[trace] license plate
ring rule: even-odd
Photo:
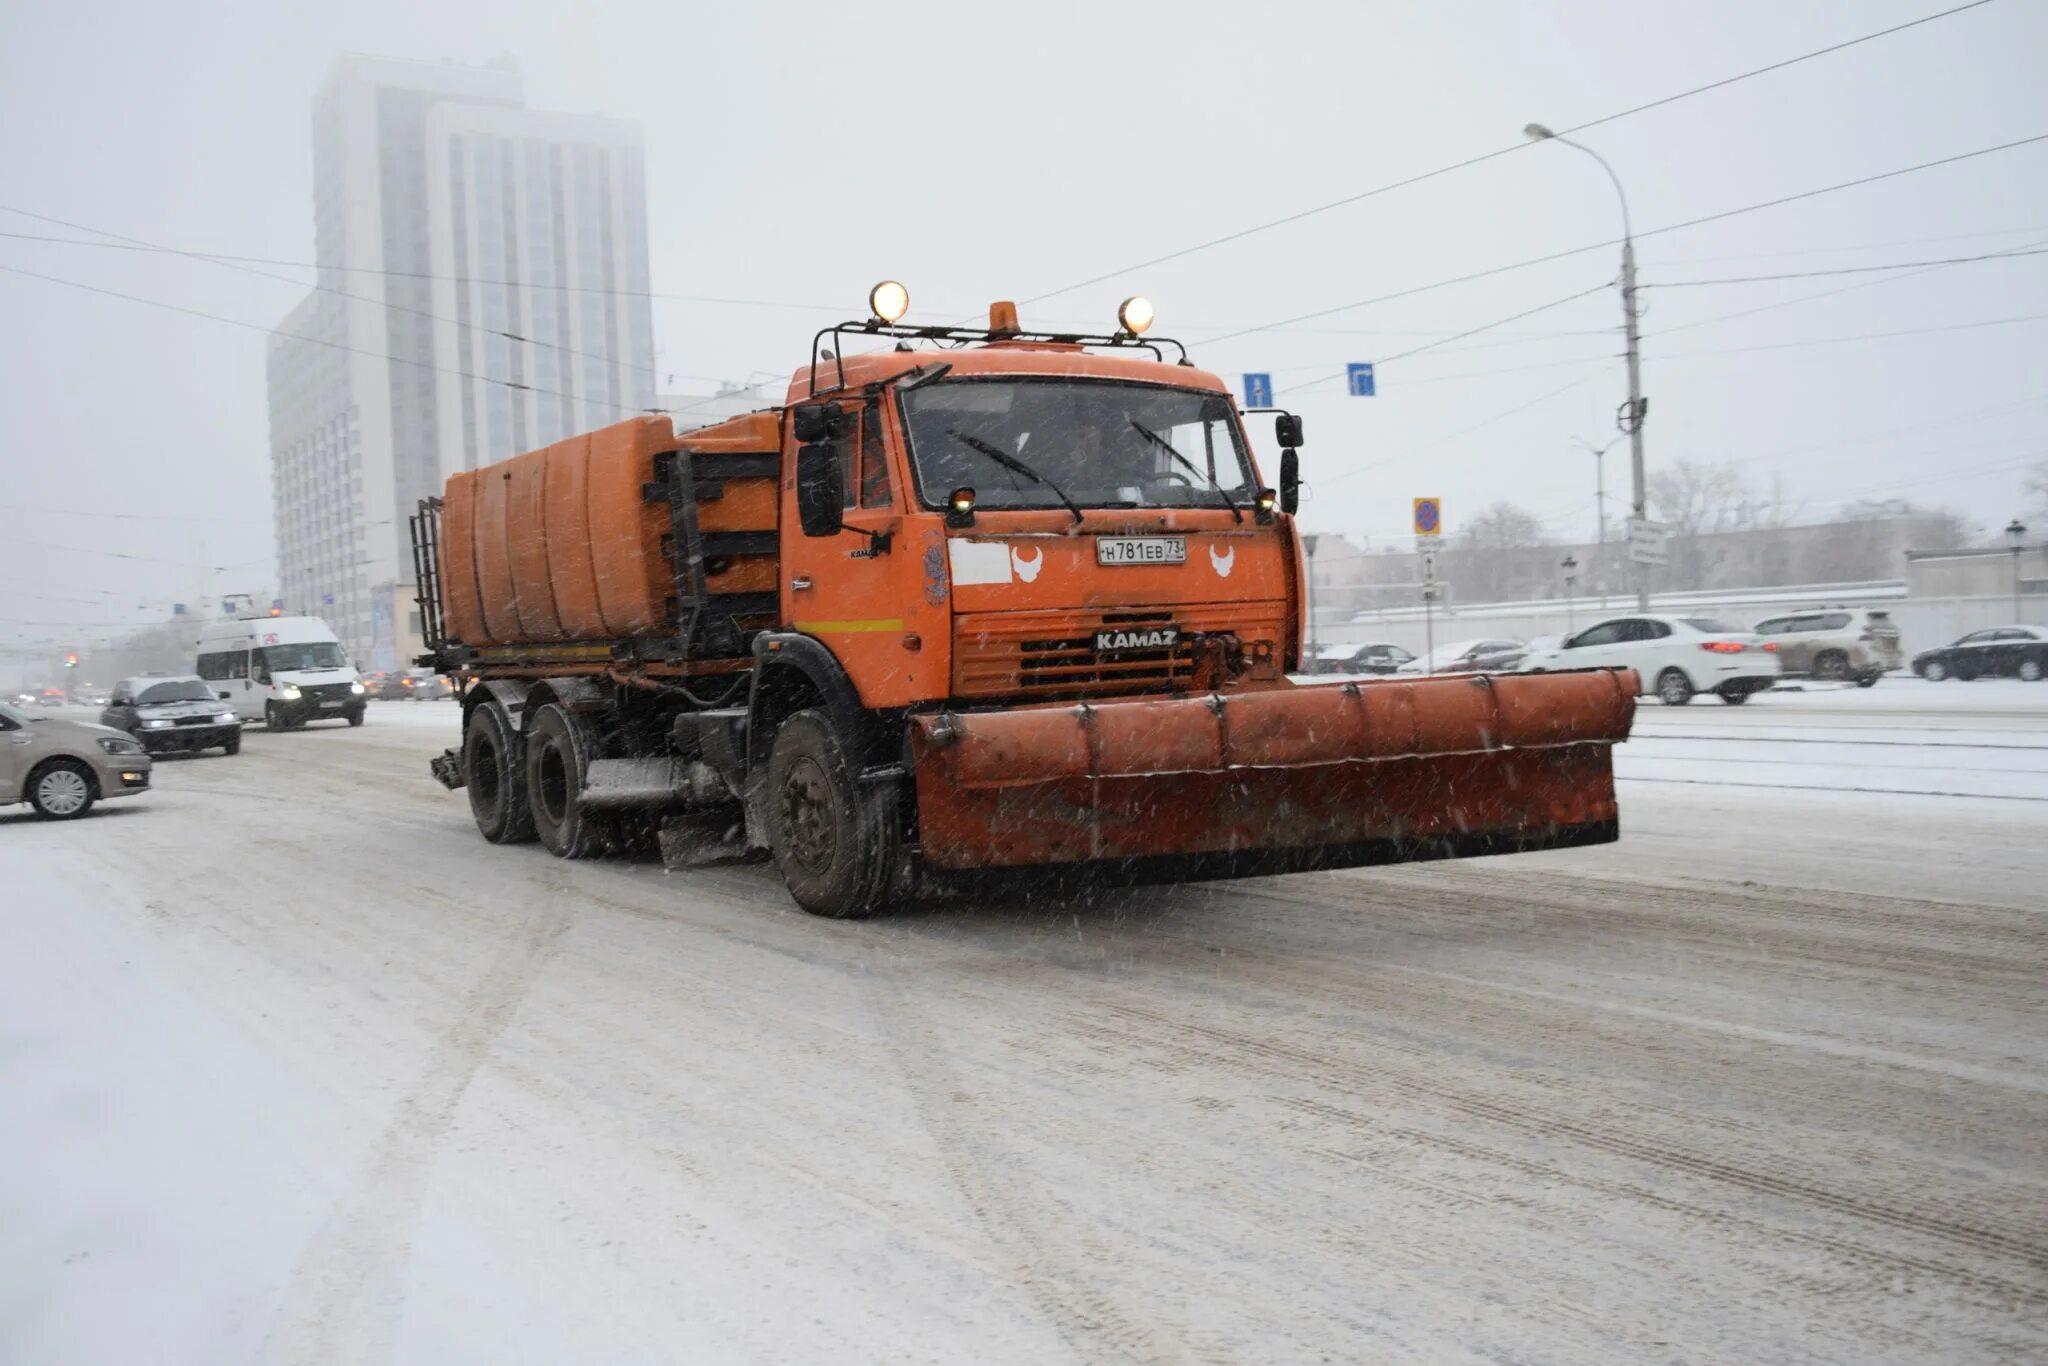
[[[1096,542],[1098,565],[1182,564],[1186,559],[1186,537],[1170,537],[1100,537]]]
[[[337,709],[343,706],[342,701],[324,701],[319,704],[322,709]]]
[[[1094,636],[1094,648],[1097,653],[1170,649],[1178,642],[1179,630],[1175,625],[1153,627],[1121,628],[1098,630]]]

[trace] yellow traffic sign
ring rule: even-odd
[[[1441,499],[1437,497],[1418,497],[1413,499],[1413,531],[1416,536],[1440,536],[1442,529],[1442,514]]]

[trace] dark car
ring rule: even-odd
[[[187,752],[219,747],[228,755],[238,754],[241,743],[241,723],[231,708],[220,700],[206,681],[195,675],[152,675],[121,680],[100,717],[100,724],[132,735],[150,753]]]
[[[1931,682],[1951,677],[1966,681],[1982,676],[2016,677],[2035,682],[2048,675],[2048,630],[2032,626],[2004,626],[1973,631],[1948,645],[1925,651],[1913,657],[1912,671]]]
[[[1356,642],[1341,644],[1322,644],[1313,659],[1308,661],[1304,671],[1311,674],[1389,674],[1414,657],[1400,646],[1385,642]]]

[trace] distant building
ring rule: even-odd
[[[268,350],[270,426],[278,563],[288,610],[323,615],[359,657],[373,638],[373,586],[413,581],[406,521],[419,498],[439,491],[448,475],[655,407],[643,156],[636,124],[525,109],[519,76],[510,69],[349,57],[338,63],[313,100],[314,204],[319,285],[271,334]]]

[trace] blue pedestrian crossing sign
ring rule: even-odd
[[[1413,533],[1417,536],[1441,536],[1442,518],[1441,499],[1437,497],[1418,497],[1413,499]]]
[[[1273,387],[1270,373],[1245,373],[1242,377],[1246,408],[1264,408],[1272,406],[1273,398]]]
[[[1371,397],[1376,393],[1373,363],[1349,363],[1347,367],[1347,383],[1348,391],[1351,396]]]

